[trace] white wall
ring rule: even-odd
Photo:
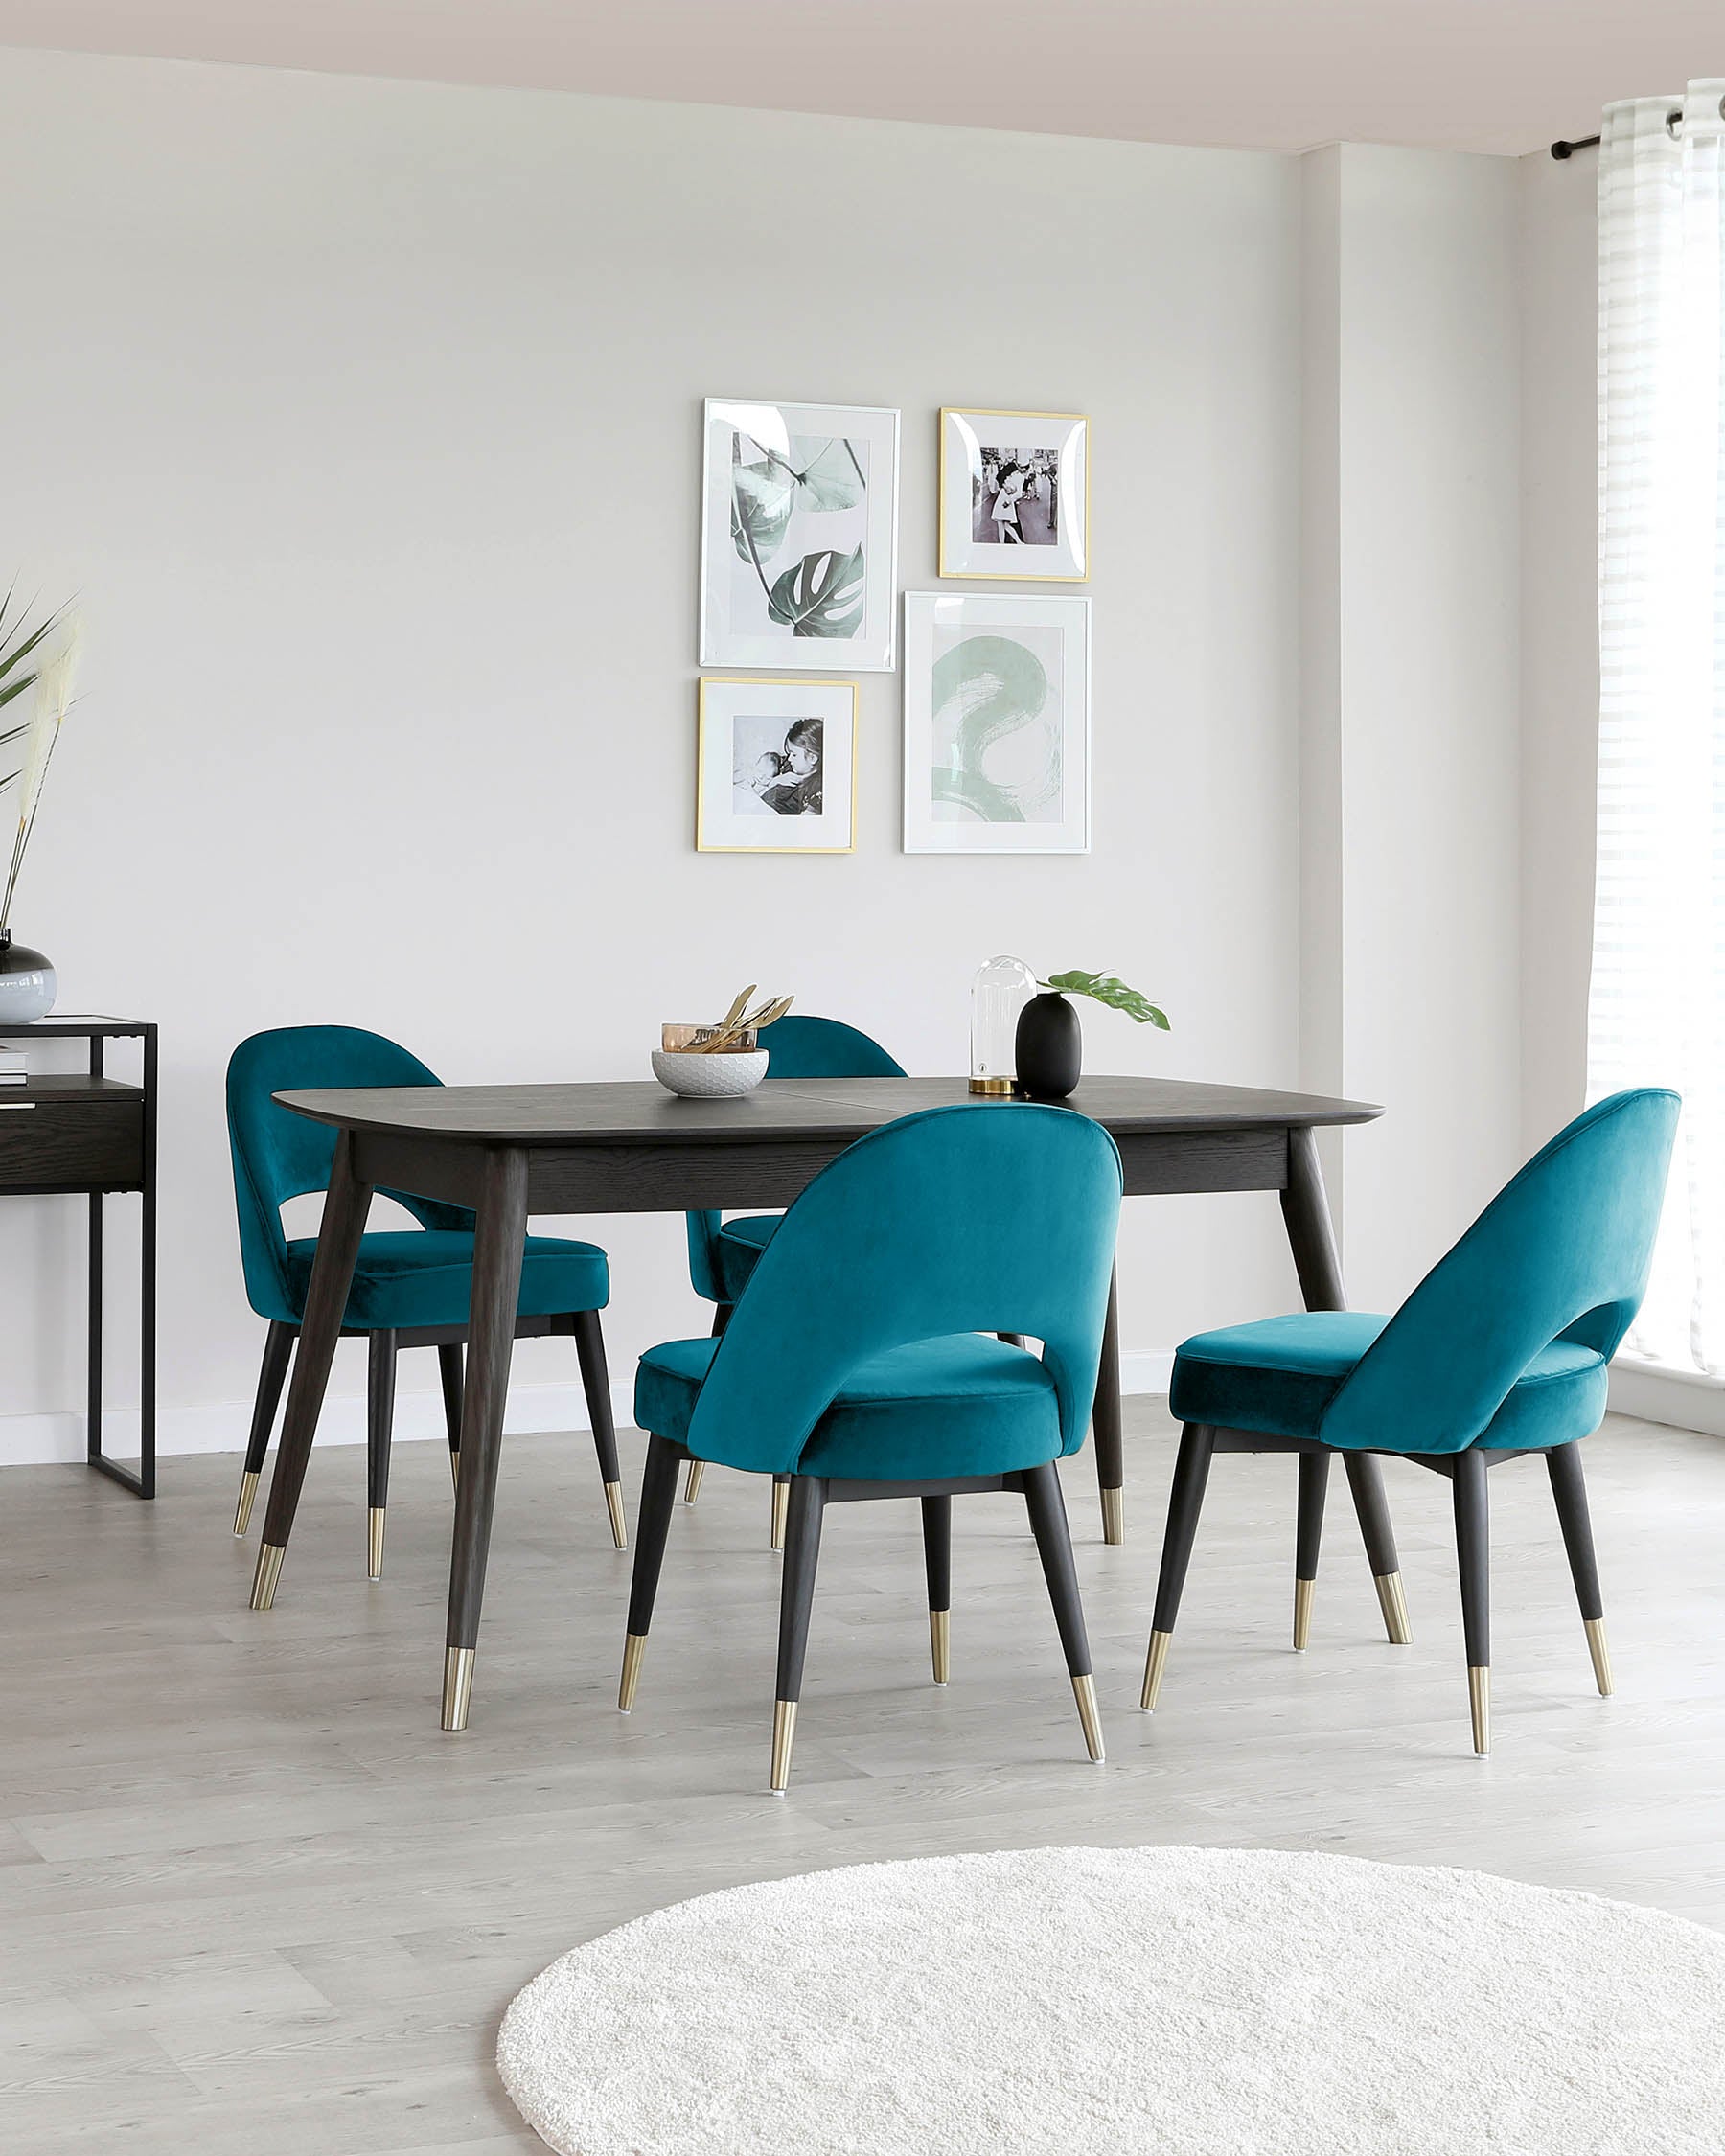
[[[15,920],[61,966],[64,1003],[154,1016],[164,1034],[162,1396],[168,1443],[240,1442],[261,1336],[241,1290],[219,1095],[225,1056],[248,1030],[294,1021],[347,1020],[403,1038],[451,1080],[636,1076],[661,1019],[700,1014],[752,978],[878,1032],[915,1071],[962,1067],[969,975],[993,952],[1116,968],[1166,1001],[1176,1031],[1152,1038],[1105,1014],[1086,1022],[1093,1066],[1285,1085],[1298,1079],[1299,172],[1282,158],[13,52],[0,55],[0,259],[7,264],[5,557],[50,596],[76,585],[88,610],[87,700],[65,739]],[[910,860],[897,853],[897,677],[863,677],[860,852],[846,860],[699,857],[691,849],[699,399],[708,392],[896,404],[905,411],[902,581],[933,580],[935,410],[942,401],[1083,409],[1094,415],[1095,846],[1082,860]],[[1122,1245],[1126,1341],[1161,1350],[1196,1326],[1285,1306],[1294,1292],[1273,1197],[1137,1204]],[[18,1442],[75,1435],[81,1226],[68,1204],[0,1205],[1,1405]],[[612,1362],[702,1321],[687,1287],[679,1221],[585,1222],[613,1255]],[[1402,1066],[1361,1070],[1395,1107],[1372,1160],[1421,1175],[1424,1093],[1401,1093]],[[567,1352],[540,1342],[518,1356],[522,1386],[565,1386]],[[568,1391],[520,1391],[520,1419],[567,1416]],[[344,1348],[335,1388],[359,1392],[357,1349]],[[1423,696],[1422,727],[1454,709]]]
[[[1341,145],[1302,159],[1302,231],[1306,312],[1302,733],[1305,1074],[1311,1086],[1386,1104],[1383,1122],[1350,1141],[1340,1201],[1350,1296],[1361,1307],[1392,1308],[1514,1167],[1520,1148],[1518,725],[1519,714],[1519,403],[1515,166],[1501,158]]]
[[[1527,1146],[1536,1146],[1581,1108],[1585,1090],[1587,1001],[1591,960],[1598,699],[1598,273],[1597,161],[1591,151],[1562,163],[1544,152],[1518,161],[1522,241],[1523,429],[1523,1045]]]

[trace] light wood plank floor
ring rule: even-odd
[[[610,1551],[587,1439],[530,1438],[508,1446],[471,1732],[451,1739],[436,1729],[450,1491],[440,1448],[402,1446],[396,1460],[385,1583],[364,1581],[363,1452],[318,1455],[273,1614],[245,1608],[255,1547],[228,1535],[237,1459],[170,1461],[153,1508],[76,1469],[12,1469],[0,1479],[6,1732],[0,1743],[0,2144],[16,2156],[124,2148],[140,2156],[494,2156],[540,2145],[514,2118],[490,2066],[498,2014],[515,1989],[562,1949],[656,1905],[732,1883],[862,1860],[1047,1843],[1272,1845],[1458,1864],[1623,1896],[1725,1927],[1725,1444],[1620,1420],[1588,1449],[1620,1694],[1596,1697],[1541,1468],[1526,1461],[1494,1474],[1496,1752],[1471,1756],[1446,1482],[1403,1465],[1389,1469],[1416,1645],[1388,1646],[1338,1476],[1311,1653],[1288,1652],[1294,1463],[1220,1459],[1159,1715],[1135,1707],[1173,1443],[1159,1403],[1133,1404],[1127,1547],[1101,1547],[1088,1455],[1068,1478],[1111,1757],[1087,1764],[1021,1504],[1001,1497],[960,1502],[954,1540],[954,1685],[931,1688],[915,1508],[847,1506],[830,1519],[791,1796],[766,1794],[778,1563],[766,1548],[766,1486],[711,1470],[698,1509],[678,1515],[636,1713],[613,1711],[629,1558]]]

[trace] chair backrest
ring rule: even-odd
[[[276,1090],[341,1087],[437,1085],[442,1082],[408,1050],[380,1035],[347,1026],[284,1027],[254,1035],[236,1047],[227,1069],[226,1100],[242,1263],[249,1301],[260,1316],[296,1324],[302,1315],[289,1287],[287,1242],[280,1210],[288,1199],[327,1189],[334,1148],[334,1130],[276,1106],[271,1097]],[[388,1192],[427,1228],[472,1228],[472,1213],[415,1194]]]
[[[964,1333],[1015,1332],[1040,1340],[1057,1390],[1063,1453],[1076,1452],[1084,1438],[1095,1386],[1122,1188],[1119,1152],[1103,1127],[1069,1110],[997,1101],[931,1110],[886,1124],[846,1150],[799,1194],[761,1256],[722,1339],[693,1412],[687,1441],[700,1456],[758,1472],[792,1472],[815,1425],[852,1372],[870,1357],[923,1340]]]
[[[1319,1431],[1326,1442],[1401,1452],[1442,1453],[1463,1450],[1483,1432],[1535,1355],[1557,1340],[1578,1342],[1609,1359],[1624,1337],[1644,1295],[1680,1105],[1677,1094],[1660,1088],[1612,1094],[1573,1121],[1526,1164],[1410,1296],[1331,1401]]]
[[[778,1021],[763,1034],[769,1058],[768,1078],[785,1078],[906,1076],[904,1069],[873,1038],[844,1022],[819,1017],[791,1015]],[[686,1215],[691,1276],[696,1292],[710,1300],[722,1300],[714,1244],[724,1215],[718,1211],[696,1211]]]

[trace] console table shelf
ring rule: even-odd
[[[25,1084],[0,1087],[0,1196],[76,1195],[89,1200],[86,1456],[90,1464],[143,1499],[155,1495],[155,1390],[157,1027],[151,1022],[100,1016],[51,1017],[26,1025],[0,1029],[0,1042],[31,1044],[56,1038],[88,1041],[88,1070],[70,1074],[31,1074]],[[108,1456],[103,1446],[104,1200],[108,1194],[131,1192],[142,1196],[140,1457],[136,1471]],[[111,1039],[137,1039],[143,1047],[142,1084],[129,1084],[104,1075],[104,1044]]]

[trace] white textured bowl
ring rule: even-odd
[[[754,1089],[766,1075],[770,1057],[766,1050],[706,1054],[659,1050],[652,1051],[652,1067],[656,1080],[674,1093],[688,1098],[719,1098],[739,1096]]]

